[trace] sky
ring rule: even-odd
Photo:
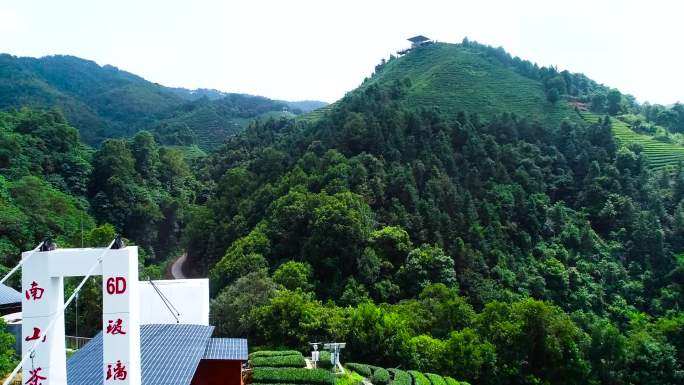
[[[594,80],[633,95],[641,102],[668,104],[684,100],[684,53],[682,49],[684,2],[665,0],[633,1],[601,0],[500,0],[461,1],[309,0],[143,0],[0,0],[0,51],[18,56],[72,55],[115,66],[166,86],[193,88],[212,88],[228,92],[240,92],[287,100],[318,100],[333,102],[360,84],[379,61],[409,44],[405,39],[420,34],[444,42],[460,42],[464,37],[494,46],[502,46],[511,54],[536,63],[584,73]]]

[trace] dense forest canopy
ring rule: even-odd
[[[186,274],[211,277],[212,321],[220,335],[249,337],[252,346],[306,349],[312,340],[347,341],[349,360],[444,374],[478,384],[684,384],[684,244],[684,169],[680,164],[654,169],[643,146],[621,144],[612,131],[619,120],[645,135],[667,134],[675,145],[683,117],[681,106],[640,105],[632,98],[580,75],[534,64],[467,39],[461,44],[434,44],[382,62],[362,85],[326,109],[298,117],[282,113],[283,101],[203,90],[172,109],[173,114],[148,116],[145,124],[91,147],[80,142],[78,130],[60,112],[22,109],[0,114],[0,249],[5,267],[47,234],[56,237],[60,246],[104,245],[117,231],[142,249],[142,276],[160,277],[171,259],[187,252]],[[251,120],[208,154],[185,146],[197,143],[192,121],[221,138],[227,133],[210,128],[211,115],[247,119],[265,114],[270,118]],[[86,333],[99,329],[97,284],[87,286],[86,311],[78,319]],[[112,82],[142,81],[134,75],[119,73]],[[167,97],[180,100],[184,91],[171,90]],[[100,107],[83,102],[93,112]]]

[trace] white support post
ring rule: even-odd
[[[22,276],[22,350],[26,353],[35,345],[36,341],[41,341],[36,349],[32,359],[27,360],[24,364],[22,370],[23,380],[26,384],[30,378],[43,379],[37,382],[46,385],[67,385],[64,316],[60,311],[64,303],[64,296],[63,277],[51,277],[47,260],[51,252],[38,252],[24,262]],[[46,334],[46,330],[54,317],[58,317],[50,331]],[[33,252],[26,252],[22,254],[22,259],[26,259]]]
[[[140,306],[139,299],[137,247],[128,247],[118,250],[113,250],[104,257],[102,266],[103,274],[103,367],[104,384],[141,385],[140,338]]]

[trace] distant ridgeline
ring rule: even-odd
[[[0,59],[0,111],[24,107],[61,110],[71,125],[79,129],[82,140],[94,146],[107,138],[131,136],[142,129],[152,130],[158,139],[165,144],[184,145],[197,144],[206,149],[220,145],[227,135],[238,132],[252,119],[295,115],[325,105],[321,102],[294,102],[278,101],[256,96],[224,93],[217,90],[168,88],[108,65],[100,66],[94,62],[70,56],[50,56],[37,59],[1,54]]]

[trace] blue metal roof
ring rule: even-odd
[[[94,384],[92,385],[103,384],[103,366],[102,334],[100,333],[68,359],[67,364],[67,376],[69,385]]]
[[[20,304],[22,302],[21,293],[14,289],[10,287],[0,283],[0,305],[16,304]]]
[[[141,347],[142,385],[190,385],[196,369],[200,361],[203,357],[214,328],[214,326],[175,324],[163,325],[141,325]],[[103,385],[102,338],[101,332],[92,340],[70,358],[67,363],[67,376],[69,385]]]
[[[211,360],[237,360],[246,361],[248,358],[248,347],[246,339],[228,338],[211,338],[208,343],[203,358]]]

